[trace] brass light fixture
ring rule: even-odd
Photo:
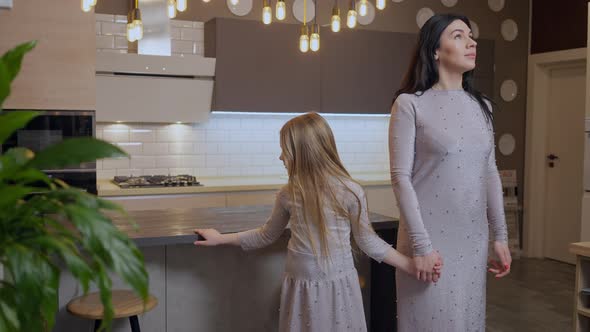
[[[278,0],[276,4],[276,11],[275,13],[277,20],[281,21],[285,19],[286,15],[286,5],[284,0]]]
[[[127,40],[130,42],[134,42],[143,39],[143,25],[141,19],[141,12],[138,6],[138,0],[135,0],[133,4],[133,9],[128,13],[127,34]]]
[[[176,8],[179,12],[183,12],[186,11],[187,7],[187,0],[176,0]]]
[[[333,10],[332,8],[331,26],[331,30],[334,32],[339,32],[341,28],[340,10],[338,4],[338,0],[335,0]]]
[[[299,48],[302,53],[304,53],[308,52],[310,44],[308,28],[306,24],[307,20],[306,12],[307,6],[306,0],[304,0],[303,3],[303,24],[301,28],[299,42]]]
[[[313,52],[317,52],[320,48],[320,29],[316,19],[317,19],[317,4],[319,0],[315,0],[315,11],[316,15],[314,15],[314,23],[312,27],[311,35],[310,40],[310,48]]]
[[[358,13],[361,17],[363,17],[367,15],[368,11],[368,0],[359,0]]]
[[[92,9],[96,4],[96,0],[81,0],[81,7],[82,11],[86,12],[90,12]]]
[[[347,16],[347,26],[351,29],[355,28],[357,23],[357,13],[356,9],[355,2],[356,1],[352,0],[350,2],[349,10]]]
[[[262,18],[262,22],[267,25],[271,24],[272,22],[272,9],[270,4],[270,0],[263,0]]]
[[[176,17],[177,6],[177,2],[174,0],[167,0],[167,14],[170,19],[172,19]]]

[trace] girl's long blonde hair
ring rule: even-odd
[[[282,157],[287,169],[289,178],[287,187],[292,201],[300,204],[302,213],[297,216],[307,227],[308,232],[310,233],[310,225],[315,225],[319,231],[320,247],[320,256],[329,256],[328,243],[327,239],[328,233],[323,210],[325,206],[331,207],[338,215],[348,218],[355,228],[359,225],[360,215],[362,211],[360,198],[345,184],[345,180],[350,183],[354,181],[343,165],[338,154],[333,134],[326,120],[317,113],[312,112],[301,115],[291,119],[283,126],[280,132],[280,143],[282,151]],[[358,207],[356,216],[351,216],[347,208],[337,198],[337,192],[334,187],[334,183],[340,182],[357,199]],[[310,239],[313,252],[318,255],[317,245],[310,234]]]

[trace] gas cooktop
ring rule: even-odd
[[[121,188],[139,188],[162,187],[174,187],[195,186],[199,186],[201,185],[194,176],[184,174],[175,176],[165,175],[155,175],[133,176],[114,176],[113,182]]]

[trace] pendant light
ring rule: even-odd
[[[319,0],[315,0],[315,11],[316,15],[314,17],[314,23],[312,27],[311,35],[310,40],[310,48],[313,52],[317,52],[319,50],[320,46],[320,29],[316,19],[317,19],[317,4]]]
[[[263,0],[262,19],[263,23],[267,25],[271,24],[272,20],[272,9],[270,4],[270,0]]]
[[[355,6],[355,1],[353,0],[351,0],[349,10],[347,16],[347,26],[351,29],[355,28],[357,23],[357,12]]]
[[[341,28],[340,10],[338,4],[338,0],[335,0],[333,10],[332,8],[331,26],[331,30],[334,32],[339,32]]]
[[[281,21],[285,19],[286,17],[286,7],[285,0],[278,0],[276,4],[276,11],[275,13],[277,20]]]

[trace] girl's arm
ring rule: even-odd
[[[280,237],[287,225],[290,218],[289,210],[284,206],[287,204],[285,194],[286,191],[284,187],[277,195],[272,213],[268,220],[263,226],[256,229],[230,234],[220,234],[216,229],[197,229],[194,231],[206,240],[199,240],[194,242],[195,245],[200,246],[233,245],[240,246],[245,250],[261,248],[269,245],[275,241]]]

